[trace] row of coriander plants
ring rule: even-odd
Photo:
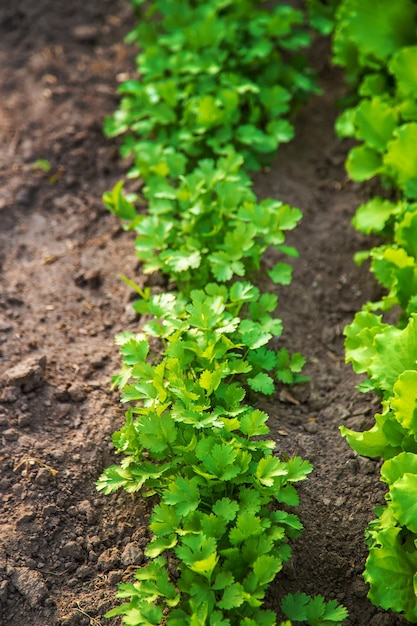
[[[386,293],[379,301],[367,303],[346,329],[346,356],[356,373],[366,373],[368,378],[359,387],[365,392],[372,390],[381,397],[382,411],[375,415],[375,425],[368,432],[354,432],[343,427],[342,432],[354,450],[363,455],[382,459],[381,480],[387,484],[386,504],[376,510],[377,517],[369,525],[366,535],[369,552],[364,577],[370,586],[369,597],[375,605],[401,613],[411,622],[417,623],[417,170],[417,4],[411,0],[378,0],[343,0],[339,6],[333,43],[334,62],[344,67],[350,83],[357,91],[356,102],[339,117],[337,128],[340,135],[358,140],[359,144],[350,150],[346,165],[350,178],[359,182],[380,176],[382,193],[358,208],[352,223],[360,232],[381,236],[383,243],[368,251],[357,254],[358,263],[369,260],[371,270]]]
[[[128,626],[160,624],[171,626],[274,626],[276,613],[262,608],[267,587],[292,554],[287,540],[299,536],[302,523],[286,509],[299,503],[294,483],[304,479],[313,467],[299,457],[282,461],[272,454],[276,443],[263,437],[268,434],[267,415],[244,400],[248,390],[273,394],[276,380],[289,383],[302,380],[303,356],[267,346],[282,333],[281,321],[274,316],[278,297],[261,291],[248,279],[255,271],[266,268],[261,258],[269,247],[282,256],[297,256],[295,248],[285,245],[285,231],[294,228],[302,215],[299,210],[269,198],[258,203],[246,170],[259,168],[272,157],[279,143],[291,139],[294,130],[285,116],[299,96],[317,90],[297,51],[310,42],[301,11],[282,5],[268,13],[252,0],[180,3],[161,0],[149,3],[133,0],[139,24],[127,39],[142,46],[137,59],[138,79],[126,81],[119,89],[123,96],[119,109],[105,125],[108,135],[123,135],[121,152],[132,159],[128,177],[142,179],[141,196],[124,193],[122,182],[104,196],[106,206],[137,234],[135,247],[145,273],[160,271],[170,282],[170,290],[156,294],[125,279],[140,296],[134,306],[144,321],[139,332],[118,335],[124,365],[114,381],[128,407],[125,425],[112,436],[117,451],[125,456],[119,465],[110,466],[98,480],[98,489],[108,494],[120,488],[156,499],[149,523],[153,536],[145,552],[149,562],[135,573],[135,582],[120,584],[118,596],[128,601],[108,613],[108,617],[120,615]],[[289,620],[306,621],[313,626],[342,622],[347,611],[333,602],[299,593],[282,598],[282,610]],[[273,282],[287,285],[291,280],[291,267],[280,259],[268,272]]]

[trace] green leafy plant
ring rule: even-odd
[[[300,503],[294,483],[304,480],[313,467],[298,456],[282,461],[273,454],[275,443],[263,437],[268,434],[267,414],[251,406],[251,395],[260,392],[271,395],[277,380],[287,384],[302,381],[303,356],[275,346],[283,327],[274,314],[278,296],[261,292],[247,279],[262,266],[264,252],[270,247],[279,258],[268,274],[274,283],[285,285],[291,282],[291,267],[280,258],[299,254],[285,243],[285,231],[294,228],[301,216],[300,211],[273,199],[257,200],[245,170],[258,168],[269,160],[279,144],[292,138],[293,128],[287,117],[297,98],[317,89],[298,51],[310,42],[302,12],[282,5],[267,11],[252,0],[214,0],[181,3],[181,11],[171,2],[132,0],[141,22],[128,38],[142,47],[137,59],[138,79],[127,80],[120,88],[123,99],[117,112],[105,122],[108,135],[123,135],[121,153],[132,160],[129,177],[143,179],[141,194],[124,194],[122,182],[104,197],[106,206],[137,234],[136,251],[146,273],[161,271],[172,280],[179,291],[154,294],[124,279],[141,297],[133,304],[142,321],[139,333],[119,333],[123,367],[113,380],[128,407],[124,426],[112,436],[117,453],[124,455],[121,462],[106,469],[96,484],[104,494],[121,489],[156,499],[149,525],[153,535],[146,549],[147,564],[136,572],[135,581],[120,584],[118,597],[127,601],[106,615],[121,615],[128,626],[159,624],[170,626],[274,626],[277,615],[262,608],[267,587],[291,555],[289,540],[298,536],[302,528],[298,517],[286,510]],[[335,603],[298,594],[285,598],[282,611],[292,620],[305,621],[313,626],[339,623],[348,613]]]
[[[357,229],[366,233],[392,234],[390,243],[375,247],[369,251],[358,253],[355,260],[360,264],[367,259],[371,260],[370,268],[380,284],[388,290],[381,300],[367,304],[364,309],[387,311],[398,305],[402,312],[399,318],[398,325],[406,324],[411,313],[417,312],[417,206],[403,201],[394,203],[380,198],[374,198],[370,202],[360,206],[353,221]]]
[[[326,602],[322,596],[318,595],[313,598],[299,592],[295,594],[290,594],[284,597],[282,603],[282,609],[285,615],[290,618],[293,622],[304,622],[312,626],[331,626],[342,623],[348,615],[347,610],[335,601]],[[286,626],[284,623],[280,626]]]
[[[174,280],[178,288],[183,292],[187,291],[187,285],[201,287],[214,279],[220,282],[230,281],[233,277],[246,277],[260,268],[262,255],[269,247],[292,257],[298,256],[296,249],[285,245],[285,231],[293,229],[301,218],[301,211],[277,200],[265,199],[258,203],[247,175],[242,170],[243,158],[234,152],[216,162],[209,160],[200,161],[196,170],[175,182],[159,177],[151,177],[142,193],[148,204],[148,211],[146,215],[137,212],[134,204],[124,195],[121,183],[104,196],[106,206],[125,222],[127,229],[135,231],[138,236],[135,243],[136,254],[143,262],[143,269],[146,274],[160,270]],[[279,261],[268,273],[274,283],[287,284],[291,283],[291,266]]]
[[[131,175],[146,175],[140,164],[141,155],[156,136],[159,146],[173,148],[193,166],[193,159],[223,154],[226,146],[233,146],[244,156],[247,167],[257,169],[262,162],[262,154],[272,155],[280,144],[293,138],[293,128],[286,118],[294,99],[317,90],[311,72],[297,52],[311,42],[302,11],[278,4],[271,12],[252,0],[233,2],[226,0],[211,0],[207,2],[182,2],[180,13],[168,3],[157,0],[146,5],[145,11],[137,2],[139,24],[128,38],[129,42],[138,42],[142,49],[137,58],[137,70],[142,80],[131,79],[121,85],[120,92],[123,96],[119,109],[106,123],[106,133],[111,136],[127,133],[123,146],[123,154],[140,158],[131,171]]]
[[[359,104],[342,112],[336,127],[341,137],[353,137],[363,143],[350,150],[346,166],[351,179],[361,182],[379,174],[386,185],[399,187],[407,197],[413,199],[417,198],[416,142],[417,138],[417,109],[415,100],[417,51],[415,28],[417,20],[417,8],[411,0],[403,0],[393,3],[386,0],[380,1],[377,12],[371,1],[344,0],[339,8],[333,44],[334,62],[345,67],[347,74],[358,84]]]
[[[414,201],[417,197],[417,109],[415,101],[417,52],[416,39],[417,6],[409,0],[392,3],[382,0],[376,10],[370,1],[344,0],[338,10],[334,42],[335,62],[344,66],[350,83],[357,86],[359,103],[343,112],[336,125],[339,136],[352,137],[363,143],[351,149],[345,165],[352,180],[361,181],[380,175],[384,187],[397,190],[395,199],[374,198],[359,207],[353,220],[354,226],[365,234],[375,233],[386,238],[388,242],[356,255],[358,263],[370,258],[370,267],[380,285],[388,291],[381,300],[367,303],[345,330],[346,359],[352,363],[354,371],[369,376],[359,387],[364,392],[372,390],[381,397],[382,411],[376,414],[374,427],[365,432],[355,432],[344,427],[340,429],[352,448],[362,455],[384,459],[380,479],[388,485],[386,504],[376,510],[377,517],[369,525],[366,534],[369,551],[364,577],[369,586],[369,597],[375,605],[404,614],[410,622],[417,623],[417,597],[415,584],[417,567],[417,528],[414,521],[417,498],[416,484],[417,452],[417,255],[416,241],[417,211]],[[388,323],[372,311],[390,312],[394,307],[399,311],[397,324]]]
[[[108,493],[123,487],[126,491],[159,496],[162,502],[154,508],[150,526],[154,536],[146,551],[147,556],[158,559],[161,553],[172,549],[178,560],[176,586],[168,579],[166,559],[159,559],[137,573],[138,583],[120,586],[120,597],[130,597],[130,602],[111,611],[108,615],[126,615],[126,624],[158,623],[170,608],[167,625],[201,623],[220,623],[227,615],[230,623],[275,623],[275,615],[260,608],[267,586],[291,554],[286,538],[298,536],[301,526],[298,517],[270,506],[277,502],[296,507],[299,498],[292,484],[305,478],[312,468],[310,464],[297,457],[284,462],[273,456],[274,442],[258,438],[268,433],[266,414],[242,403],[246,392],[239,380],[243,376],[250,387],[269,393],[273,392],[273,379],[265,372],[277,367],[277,355],[264,347],[273,334],[280,331],[281,323],[268,314],[277,297],[262,293],[249,283],[235,283],[229,290],[216,284],[208,285],[205,291],[193,290],[188,305],[183,297],[172,294],[155,295],[137,302],[137,310],[156,319],[145,323],[141,336],[125,333],[119,336],[124,367],[114,381],[121,389],[122,400],[132,405],[127,412],[125,426],[112,437],[117,451],[126,455],[121,464],[109,467],[98,481],[98,489]],[[161,340],[163,346],[153,355],[147,337]],[[247,306],[252,316],[243,320],[237,316]]]

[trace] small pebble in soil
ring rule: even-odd
[[[143,553],[136,542],[129,542],[125,547],[121,555],[121,560],[123,564],[127,566],[132,565],[138,565],[142,563],[144,558]]]
[[[35,478],[36,483],[42,486],[43,486],[47,485],[51,483],[53,478],[52,474],[50,470],[46,468],[39,468]]]
[[[0,395],[0,401],[4,403],[13,403],[17,401],[19,397],[19,395],[18,390],[14,387],[10,386],[6,386],[2,391]]]
[[[110,571],[107,575],[107,580],[110,585],[117,585],[122,579],[123,575],[123,571],[121,570],[112,570],[114,571]]]
[[[7,599],[8,591],[8,581],[6,580],[2,580],[0,583],[0,602],[5,603]]]
[[[77,508],[78,512],[85,516],[86,520],[89,525],[93,525],[97,519],[97,515],[89,500],[83,500],[78,504]]]
[[[14,441],[18,440],[19,436],[19,432],[12,428],[9,428],[2,432],[3,438],[7,441]]]
[[[76,574],[79,579],[84,580],[93,576],[94,575],[94,571],[92,568],[87,565],[82,565],[77,569]]]
[[[116,548],[109,548],[102,553],[99,557],[97,563],[99,569],[106,572],[117,568],[120,563],[120,556],[121,558],[120,551]]]
[[[304,424],[303,425],[304,430],[310,434],[313,434],[317,433],[319,428],[317,423],[313,422],[308,422]]]
[[[46,364],[46,359],[45,355],[40,357],[31,357],[24,359],[14,366],[8,369],[3,375],[2,379],[7,385],[12,386],[19,387],[23,392],[27,393],[42,386],[44,383],[44,375]]]
[[[371,619],[370,624],[370,626],[392,626],[392,615],[386,614],[377,614]]]
[[[371,461],[370,459],[359,457],[359,468],[361,473],[367,475],[371,475],[375,473],[376,471],[376,466],[375,462]]]
[[[94,26],[86,25],[82,24],[82,25],[77,26],[72,30],[72,34],[75,40],[81,43],[95,43],[98,37],[99,33],[98,29]]]
[[[368,590],[366,585],[362,577],[358,577],[354,582],[353,580],[352,588],[354,595],[358,598],[365,598],[367,594]]]
[[[82,546],[78,542],[74,541],[70,541],[63,545],[60,552],[61,556],[65,557],[69,557],[78,560],[82,560],[84,556],[84,552]]]
[[[84,401],[86,398],[86,391],[83,386],[75,383],[69,387],[68,392],[69,398],[74,402],[78,403]]]

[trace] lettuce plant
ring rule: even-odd
[[[417,60],[417,5],[410,0],[403,0],[394,3],[383,0],[376,6],[368,0],[343,0],[338,10],[334,41],[334,61],[345,67],[349,81],[357,87],[357,104],[343,112],[337,123],[338,135],[355,138],[361,143],[350,151],[346,166],[352,180],[365,181],[379,174],[385,187],[396,190],[388,199],[377,197],[359,207],[353,220],[354,226],[360,231],[384,236],[388,242],[356,255],[358,263],[369,258],[372,273],[387,291],[380,301],[367,303],[345,330],[346,357],[357,373],[365,373],[369,378],[359,385],[362,391],[374,390],[381,398],[382,410],[376,414],[374,427],[365,432],[354,432],[342,426],[341,431],[353,449],[363,456],[382,457],[381,480],[387,484],[386,505],[376,509],[377,518],[369,524],[366,534],[369,551],[364,577],[369,586],[369,597],[375,605],[404,614],[410,622],[417,623],[417,596],[415,583],[417,574],[417,527],[414,522],[417,500],[417,270],[417,213],[415,201],[417,197],[417,110],[415,96],[417,84],[415,68]],[[397,324],[388,323],[372,311],[388,312],[395,307],[399,312]]]
[[[382,457],[385,461],[381,469],[381,480],[389,486],[386,496],[387,504],[376,509],[377,518],[370,523],[366,533],[369,552],[364,575],[365,581],[370,585],[369,598],[378,606],[398,612],[403,612],[406,618],[413,623],[417,623],[417,595],[415,589],[415,581],[417,573],[417,526],[415,522],[417,502],[417,314],[412,314],[406,327],[402,330],[382,322],[380,317],[370,313],[362,312],[357,315],[354,323],[346,329],[347,358],[351,361],[356,372],[368,374],[370,386],[379,393],[383,400],[381,413],[375,416],[375,424],[368,432],[354,432],[342,426],[342,432],[352,448],[363,456]]]

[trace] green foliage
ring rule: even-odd
[[[244,404],[245,383],[255,391],[274,392],[273,378],[266,372],[288,372],[289,378],[297,376],[304,362],[300,355],[291,356],[266,348],[269,339],[281,332],[281,322],[270,315],[276,304],[276,296],[261,294],[250,282],[237,282],[229,288],[213,283],[204,290],[191,290],[190,299],[178,294],[147,294],[135,303],[136,310],[148,318],[140,334],[122,333],[118,337],[124,368],[113,380],[121,391],[122,402],[129,403],[125,425],[112,436],[117,452],[124,455],[122,462],[106,469],[96,485],[100,491],[110,493],[120,488],[145,495],[159,494],[160,503],[155,506],[150,525],[154,536],[147,549],[148,556],[158,559],[162,553],[173,549],[178,560],[178,585],[180,597],[158,593],[160,605],[156,611],[154,583],[148,597],[148,585],[121,586],[119,596],[131,601],[109,613],[124,615],[125,624],[153,623],[168,608],[172,608],[168,623],[189,623],[215,614],[234,623],[245,618],[261,623],[264,612],[260,608],[267,586],[291,554],[286,538],[297,537],[302,527],[296,516],[270,507],[274,502],[296,507],[299,498],[292,484],[304,479],[313,468],[299,457],[282,462],[272,454],[275,443],[258,437],[268,434],[267,415]],[[145,569],[140,580],[148,580]]]
[[[285,5],[278,5],[268,12],[253,0],[234,2],[219,0],[207,2],[182,2],[180,13],[167,3],[156,0],[140,11],[138,25],[127,39],[142,46],[137,59],[137,70],[141,80],[131,79],[122,84],[119,91],[123,97],[119,109],[106,123],[106,133],[111,136],[126,134],[122,146],[123,155],[134,155],[135,163],[130,173],[146,180],[150,171],[164,177],[169,172],[175,176],[183,172],[172,173],[173,160],[191,165],[198,159],[223,154],[226,146],[234,146],[244,157],[247,168],[258,168],[263,161],[262,155],[272,155],[280,144],[293,138],[293,126],[285,119],[295,101],[317,90],[310,71],[298,52],[311,42],[302,12]],[[148,151],[149,143],[155,143],[157,137],[157,150]]]
[[[336,23],[333,42],[334,63],[344,66],[348,79],[356,83],[364,69],[368,72],[384,69],[392,54],[397,50],[415,42],[415,24],[417,8],[411,0],[397,0],[393,2],[389,0],[379,0],[377,8],[372,0],[342,0],[336,12]]]
[[[347,161],[347,170],[353,180],[363,181],[380,174],[385,184],[398,187],[410,199],[417,199],[417,170],[416,166],[417,124],[417,108],[415,99],[417,50],[416,40],[417,6],[410,0],[402,0],[394,3],[387,0],[380,0],[377,11],[372,0],[343,0],[338,10],[333,45],[333,60],[344,67],[352,83],[358,84],[359,104],[343,113],[337,124],[337,130],[341,136],[354,138],[363,143],[350,151]]]
[[[292,620],[298,622],[304,622],[312,626],[329,626],[342,623],[344,619],[348,616],[347,610],[339,605],[336,601],[326,602],[323,597],[319,595],[312,598],[302,593],[291,594],[284,597],[282,603],[282,609],[286,616]]]
[[[388,238],[388,242],[356,255],[358,264],[369,258],[371,270],[386,293],[378,302],[369,302],[346,329],[346,357],[357,373],[365,373],[369,378],[360,386],[363,391],[375,390],[382,399],[382,411],[376,414],[374,427],[365,432],[354,432],[342,426],[341,431],[353,449],[362,455],[384,459],[380,477],[388,486],[386,505],[377,509],[377,518],[370,523],[366,534],[369,551],[364,577],[369,586],[369,596],[374,604],[403,614],[410,622],[417,623],[416,569],[417,565],[417,526],[415,522],[417,507],[417,209],[417,109],[415,96],[417,85],[417,47],[416,43],[417,5],[410,0],[395,2],[380,0],[377,7],[368,0],[343,0],[338,11],[334,42],[334,61],[346,68],[348,80],[357,86],[359,102],[339,117],[337,131],[341,137],[352,137],[362,143],[350,151],[346,164],[350,178],[360,182],[379,175],[385,187],[397,189],[396,201],[376,197],[359,207],[352,224],[365,234],[375,233]],[[372,311],[388,312],[395,308],[399,313],[396,326],[387,323]]]
[[[251,182],[242,170],[243,157],[231,151],[227,156],[215,161],[208,159],[200,161],[197,167],[178,181],[152,176],[142,192],[148,206],[148,215],[141,214],[136,211],[134,203],[129,201],[124,194],[120,183],[104,196],[106,207],[123,220],[127,228],[136,232],[138,236],[135,243],[136,254],[143,263],[143,272],[150,273],[160,270],[174,280],[181,291],[185,292],[190,283],[195,287],[201,287],[213,280],[226,283],[235,277],[246,277],[261,266],[262,256],[269,247],[292,257],[298,253],[292,248],[284,245],[285,231],[293,229],[301,218],[301,211],[279,201],[266,199],[258,203]],[[291,266],[280,261],[269,273],[273,282],[286,285],[291,282]]]
[[[126,332],[119,337],[124,368],[114,382],[121,388],[122,400],[130,403],[125,426],[112,437],[117,451],[126,455],[120,466],[108,467],[98,482],[98,488],[107,494],[122,487],[128,492],[141,491],[144,495],[159,494],[161,503],[155,506],[150,525],[154,536],[147,549],[147,554],[158,559],[139,572],[141,581],[151,579],[155,563],[165,565],[158,555],[173,548],[177,557],[179,598],[168,584],[166,595],[155,583],[121,587],[119,597],[130,598],[129,603],[111,611],[109,615],[123,614],[128,624],[159,623],[160,611],[155,609],[155,597],[159,598],[165,609],[175,607],[166,623],[190,623],[214,612],[233,623],[245,618],[257,620],[263,613],[260,608],[267,586],[291,554],[286,540],[299,534],[301,526],[297,516],[269,507],[273,503],[299,504],[292,484],[304,479],[311,470],[311,465],[297,457],[284,462],[271,455],[275,443],[258,437],[268,433],[267,415],[241,403],[246,391],[232,378],[244,376],[251,382],[263,366],[259,351],[271,336],[277,321],[263,312],[260,321],[241,320],[236,313],[253,304],[255,313],[260,314],[260,292],[248,283],[234,284],[230,291],[215,284],[207,286],[206,291],[193,291],[188,305],[172,294],[155,295],[137,304],[142,312],[157,314],[156,322],[147,322],[140,337]],[[165,342],[159,358],[152,353],[147,336],[161,338]],[[269,350],[267,368],[276,367],[277,360],[274,352]],[[154,618],[148,617],[152,605]],[[244,321],[252,323],[249,330]]]
[[[294,484],[305,479],[313,467],[299,457],[281,460],[273,454],[275,443],[268,439],[267,415],[249,404],[254,393],[274,394],[276,381],[292,384],[307,379],[300,374],[306,359],[283,348],[273,349],[282,332],[282,322],[274,316],[278,296],[261,292],[249,281],[254,271],[264,270],[262,256],[269,248],[277,259],[268,274],[274,284],[289,285],[293,271],[283,258],[299,256],[295,248],[285,244],[285,231],[295,228],[302,212],[274,199],[257,200],[246,172],[269,162],[279,144],[291,140],[294,130],[287,118],[295,103],[309,93],[318,91],[299,51],[310,42],[303,12],[281,4],[267,11],[255,1],[212,0],[181,3],[181,12],[173,2],[131,0],[140,21],[127,40],[141,45],[137,61],[138,76],[122,83],[120,109],[105,123],[108,136],[122,135],[121,154],[132,162],[128,177],[142,179],[141,194],[125,194],[121,182],[103,196],[106,206],[136,235],[135,250],[145,273],[160,271],[171,279],[178,291],[154,294],[122,278],[140,296],[133,306],[142,319],[139,333],[124,332],[117,335],[123,366],[113,380],[127,406],[125,424],[113,436],[114,447],[123,460],[105,470],[96,487],[107,495],[119,489],[157,498],[149,523],[153,536],[145,551],[149,561],[135,573],[135,582],[121,583],[118,596],[126,602],[109,612],[130,626],[157,624],[172,626],[276,626],[276,614],[262,608],[267,587],[291,555],[289,540],[298,537],[303,526],[289,508],[300,503]],[[298,594],[285,600],[292,619],[314,625],[337,623],[347,614],[338,605]],[[316,1],[311,2],[312,19],[322,31],[330,30],[330,11]]]

